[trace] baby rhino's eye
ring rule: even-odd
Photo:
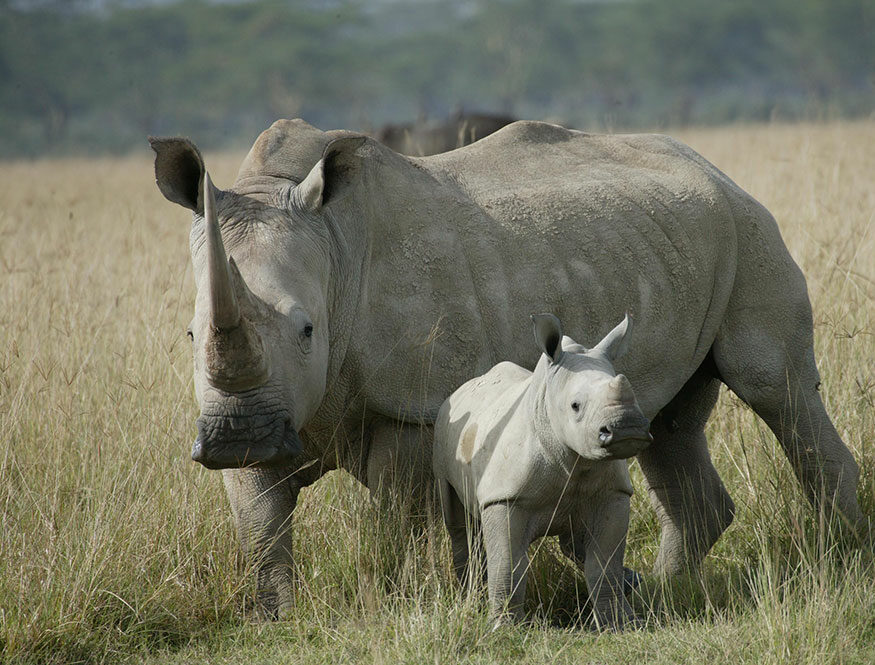
[[[578,401],[574,401],[571,405],[572,410],[576,413],[579,412],[580,408],[580,404]]]

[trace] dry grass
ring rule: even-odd
[[[296,517],[296,553],[301,571],[298,612],[281,625],[258,625],[247,620],[251,582],[241,561],[219,477],[187,460],[196,410],[191,393],[190,351],[184,334],[194,303],[187,247],[188,215],[165,202],[153,184],[149,153],[123,160],[0,163],[0,659],[10,662],[346,662],[500,662],[504,660],[635,662],[870,662],[875,651],[875,584],[865,556],[834,550],[823,538],[770,434],[742,403],[725,393],[709,426],[713,456],[739,509],[737,521],[716,547],[700,576],[664,587],[649,578],[637,603],[650,622],[647,630],[619,635],[589,634],[572,621],[579,578],[546,548],[533,573],[536,625],[491,633],[480,600],[460,598],[450,577],[447,540],[434,524],[418,535],[370,505],[363,491],[342,474],[329,477],[305,493]],[[774,212],[789,248],[806,273],[816,316],[816,341],[825,401],[840,433],[864,469],[859,495],[867,515],[875,509],[873,477],[875,402],[875,123],[744,127],[677,133]],[[655,558],[657,531],[652,513],[641,491],[635,498],[629,560],[645,571]],[[216,183],[230,183],[241,155],[206,155]]]

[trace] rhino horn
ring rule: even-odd
[[[631,384],[625,375],[619,374],[609,381],[609,386],[613,399],[621,403],[630,404],[635,402],[635,395]]]
[[[204,174],[204,211],[208,285],[212,326],[217,329],[232,329],[240,323],[240,307],[235,291],[229,264],[222,241],[216,208],[215,192],[209,174]]]

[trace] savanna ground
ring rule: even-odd
[[[584,597],[582,580],[547,542],[536,555],[529,593],[533,624],[491,632],[482,597],[463,597],[451,574],[448,540],[437,522],[419,531],[374,505],[350,477],[335,472],[304,492],[296,514],[295,551],[300,577],[297,608],[288,621],[264,625],[251,617],[252,580],[240,555],[219,474],[202,469],[188,459],[195,415],[186,327],[194,305],[188,253],[188,215],[163,200],[153,182],[150,151],[125,159],[44,161],[0,164],[0,658],[7,663],[220,663],[351,662],[870,663],[875,661],[875,574],[866,553],[834,546],[824,538],[770,432],[741,401],[724,392],[709,427],[712,454],[738,509],[736,521],[713,550],[700,574],[664,584],[648,575],[633,602],[647,622],[643,630],[619,634],[596,634],[579,619],[577,596]],[[875,517],[875,150],[875,123],[741,127],[676,132],[773,211],[791,251],[807,276],[816,319],[816,349],[823,380],[822,393],[837,428],[863,469],[859,495],[865,514]],[[658,529],[634,463],[636,488],[627,560],[637,570],[648,571],[656,555]],[[206,154],[208,165],[219,186],[230,184],[241,156]]]

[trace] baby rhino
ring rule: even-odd
[[[596,623],[601,627],[620,628],[635,617],[624,595],[623,561],[632,490],[625,459],[638,453],[650,443],[649,422],[640,410],[628,379],[615,371],[612,363],[626,351],[631,325],[628,315],[595,347],[588,350],[563,335],[560,322],[552,313],[532,316],[536,341],[543,353],[533,373],[510,362],[501,362],[487,373],[462,385],[443,403],[436,423],[433,464],[444,520],[451,537],[455,572],[463,584],[468,576],[470,552],[467,524],[479,524],[485,543],[490,612],[500,621],[522,619],[528,561],[527,550],[532,541],[543,536],[558,535],[563,552],[578,564],[584,572]]]

